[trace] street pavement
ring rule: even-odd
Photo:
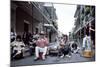
[[[30,56],[19,60],[15,60],[11,62],[11,67],[20,66],[24,66],[37,65],[51,64],[67,63],[71,63],[80,62],[84,62],[95,61],[95,60],[94,56],[93,58],[85,58],[81,56],[79,55],[81,54],[73,54],[70,58],[66,57],[62,58],[58,58],[57,56],[46,56],[48,57],[44,60],[40,60],[34,61],[34,56]]]
[[[21,66],[25,66],[38,65],[52,64],[68,63],[73,63],[80,62],[84,62],[95,61],[95,57],[89,58],[85,58],[83,57],[79,54],[72,54],[72,55],[69,59],[68,57],[60,58],[56,56],[50,56],[49,54],[45,60],[40,60],[34,61],[34,56],[35,58],[34,54],[33,56],[27,56],[24,58],[19,60],[15,60],[11,61],[11,67]],[[28,55],[28,53],[26,54]]]

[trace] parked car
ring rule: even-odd
[[[50,45],[49,43],[48,52],[49,50],[49,55],[57,55],[59,51],[58,50],[59,44],[57,43],[51,43]]]

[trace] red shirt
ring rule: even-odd
[[[38,46],[42,48],[43,48],[48,45],[48,41],[47,38],[39,38],[36,43],[37,45]]]

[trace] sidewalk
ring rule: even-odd
[[[23,66],[30,65],[39,65],[43,64],[41,65],[49,64],[53,64],[66,63],[71,63],[82,62],[86,62],[95,61],[95,60],[94,56],[93,58],[86,58],[82,57],[78,54],[73,54],[71,58],[66,58],[68,57],[63,58],[59,58],[55,56],[47,56],[46,60],[45,61],[41,60],[34,61],[34,56],[31,56],[20,60],[14,61],[11,62],[12,67],[15,66],[22,66],[25,65]]]
[[[47,57],[44,62],[43,60],[34,61],[34,57],[36,56],[32,55],[34,56],[29,56],[19,60],[12,61],[11,64],[12,67],[17,66],[24,66],[28,65],[26,66],[31,65],[40,65],[49,64],[53,64],[66,63],[71,63],[82,62],[86,62],[95,61],[95,56],[91,58],[86,58],[82,56],[79,54],[72,54],[71,58],[66,57],[62,58],[58,58],[57,56],[49,56],[51,55],[47,56]],[[49,44],[49,46],[54,45],[59,45],[59,43],[57,42],[53,42]]]

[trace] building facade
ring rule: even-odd
[[[82,44],[83,38],[86,34],[87,33],[89,33],[93,42],[94,45],[95,43],[95,31],[90,30],[90,27],[95,30],[95,6],[91,6],[87,5],[86,6],[84,5],[78,5],[74,16],[75,20],[75,25],[74,23],[75,27],[73,32],[75,32],[73,34],[75,35],[73,37],[75,41],[76,41],[80,44]]]
[[[57,34],[57,29],[58,25],[57,27],[57,22],[55,22],[57,18],[56,15],[55,10],[53,6],[53,5],[49,7],[48,6],[44,6],[45,3],[41,2],[35,2],[19,1],[11,1],[11,29],[13,29],[16,33],[18,35],[23,35],[24,32],[28,32],[33,33],[33,32],[40,33],[42,31],[44,31],[46,34],[50,42],[52,42],[53,38],[52,37]]]

